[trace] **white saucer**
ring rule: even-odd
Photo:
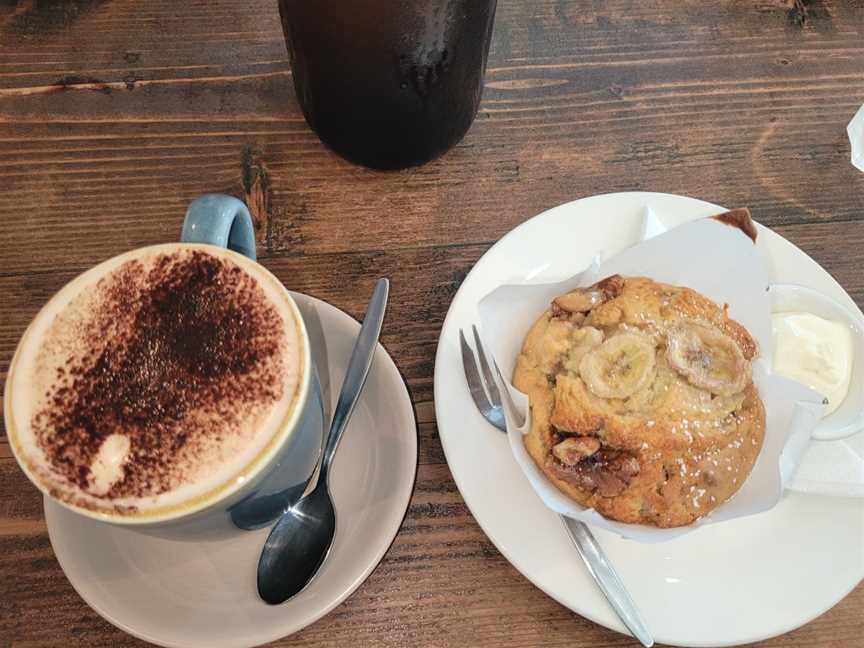
[[[73,513],[46,499],[44,507],[51,543],[60,564],[77,593],[102,617],[134,636],[159,645],[175,647],[222,647],[255,646],[291,634],[314,622],[345,600],[371,573],[387,551],[401,525],[414,485],[417,463],[417,432],[412,404],[404,382],[390,356],[379,346],[366,386],[334,460],[331,487],[338,518],[337,533],[331,553],[318,576],[301,594],[279,606],[270,606],[258,599],[255,579],[258,557],[269,529],[240,533],[224,541],[192,542],[166,540],[106,525]],[[360,325],[348,315],[319,300],[294,293],[306,321],[309,310],[319,316],[327,355],[333,407]],[[321,377],[327,393],[326,376]]]
[[[596,253],[610,256],[640,240],[644,206],[650,205],[667,227],[724,211],[721,207],[686,197],[647,193],[623,193],[597,196],[565,204],[533,218],[506,235],[481,258],[464,281],[451,306],[441,333],[436,359],[434,388],[438,429],[451,472],[472,514],[501,553],[540,589],[575,612],[609,628],[626,632],[580,561],[554,513],[543,506],[515,462],[506,439],[485,422],[473,404],[464,379],[458,340],[458,329],[480,321],[476,306],[480,298],[502,283],[550,282],[565,279],[587,266]],[[864,501],[791,493],[768,513],[705,527],[676,540],[656,545],[637,544],[605,531],[594,531],[634,598],[657,642],[690,647],[739,645],[782,634],[814,619],[839,601],[864,579]],[[757,246],[766,255],[771,281],[806,285],[828,295],[858,314],[857,306],[829,274],[799,249],[769,229],[760,226]]]

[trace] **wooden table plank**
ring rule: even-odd
[[[335,252],[409,245],[437,246],[453,241],[479,243],[495,239],[532,214],[574,197],[609,191],[646,188],[692,195],[728,205],[749,204],[767,225],[856,219],[864,207],[864,179],[849,166],[844,127],[864,98],[864,21],[851,5],[841,2],[811,13],[803,28],[790,24],[786,3],[727,3],[705,9],[702,2],[678,2],[673,10],[663,3],[604,2],[587,9],[574,2],[501,3],[481,114],[466,140],[447,157],[419,169],[384,175],[351,167],[328,152],[306,128],[293,97],[285,52],[273,5],[243,12],[224,0],[203,11],[162,1],[141,12],[135,2],[85,3],[52,38],[35,38],[28,11],[3,20],[4,39],[0,39],[0,199],[20,216],[9,221],[7,236],[15,243],[0,251],[0,266],[32,271],[54,267],[59,258],[83,266],[89,250],[108,256],[113,240],[129,247],[165,240],[164,219],[181,214],[190,198],[209,190],[240,192],[251,165],[266,169],[269,192],[259,216],[267,249],[274,252]],[[86,235],[92,240],[84,247],[65,244]]]
[[[845,125],[864,100],[864,6],[860,0],[646,0],[501,0],[480,115],[465,140],[445,157],[419,169],[383,174],[354,167],[333,156],[306,127],[296,102],[274,2],[135,0],[8,0],[0,3],[0,218],[5,232],[0,252],[0,378],[4,379],[17,340],[40,306],[72,276],[119,251],[175,239],[188,201],[202,193],[216,190],[239,195],[253,208],[262,262],[290,287],[320,297],[358,317],[377,275],[393,277],[392,302],[383,339],[407,380],[418,414],[421,467],[406,523],[381,566],[347,602],[321,621],[276,645],[477,646],[635,646],[634,642],[572,614],[537,590],[501,557],[473,520],[451,479],[435,427],[432,387],[435,348],[447,306],[473,263],[506,231],[544,209],[588,194],[639,189],[687,194],[729,206],[750,205],[756,217],[815,257],[864,307],[864,281],[858,261],[864,242],[864,177],[849,165]],[[42,518],[41,498],[17,467],[0,430],[0,646],[142,646],[104,622],[77,597],[54,560]],[[860,645],[864,629],[864,585],[833,609],[799,630],[757,645],[774,648]]]

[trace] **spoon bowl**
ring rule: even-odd
[[[299,592],[309,583],[320,568],[329,552],[335,533],[336,517],[325,481],[320,478],[315,489],[289,509],[280,518],[267,539],[258,565],[257,580],[259,594],[264,601],[271,604],[278,604],[284,601],[286,591]],[[279,578],[272,578],[277,573]]]

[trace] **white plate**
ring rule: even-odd
[[[648,203],[668,227],[724,211],[721,207],[690,198],[663,194],[634,192],[596,196],[562,205],[533,218],[506,235],[481,258],[464,281],[451,306],[443,327],[436,357],[434,391],[439,434],[455,481],[476,520],[503,555],[536,586],[575,612],[609,628],[626,632],[582,564],[554,513],[544,507],[513,460],[506,438],[486,424],[473,405],[464,379],[458,341],[459,328],[478,322],[477,301],[501,283],[558,281],[579,272],[598,251],[608,257],[639,240],[643,209]],[[837,603],[864,578],[864,501],[790,493],[770,512],[699,529],[684,537],[660,545],[641,545],[601,530],[594,531],[627,586],[658,642],[691,647],[736,645],[779,635],[810,621]],[[798,248],[767,228],[759,227],[758,246],[767,256],[771,281],[805,285],[826,293],[858,313],[856,305],[830,275]]]
[[[389,354],[379,345],[366,386],[334,460],[331,484],[338,519],[336,539],[328,558],[317,578],[295,598],[279,606],[269,606],[258,599],[255,579],[258,557],[269,529],[240,533],[225,540],[202,542],[170,541],[107,525],[73,513],[46,498],[44,506],[52,546],[60,564],[76,591],[93,609],[111,623],[137,637],[162,646],[208,648],[255,646],[291,634],[314,622],[346,599],[371,573],[387,551],[404,518],[415,481],[417,462],[416,422],[408,391]],[[308,306],[318,313],[326,342],[333,407],[359,328],[358,323],[342,311],[314,298],[293,294],[303,312]]]

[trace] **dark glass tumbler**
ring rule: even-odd
[[[481,98],[484,74],[497,0],[279,0],[280,14],[291,60],[296,93],[307,122],[324,143],[346,159],[376,169],[398,169],[422,164],[446,152],[464,137],[474,118]]]

